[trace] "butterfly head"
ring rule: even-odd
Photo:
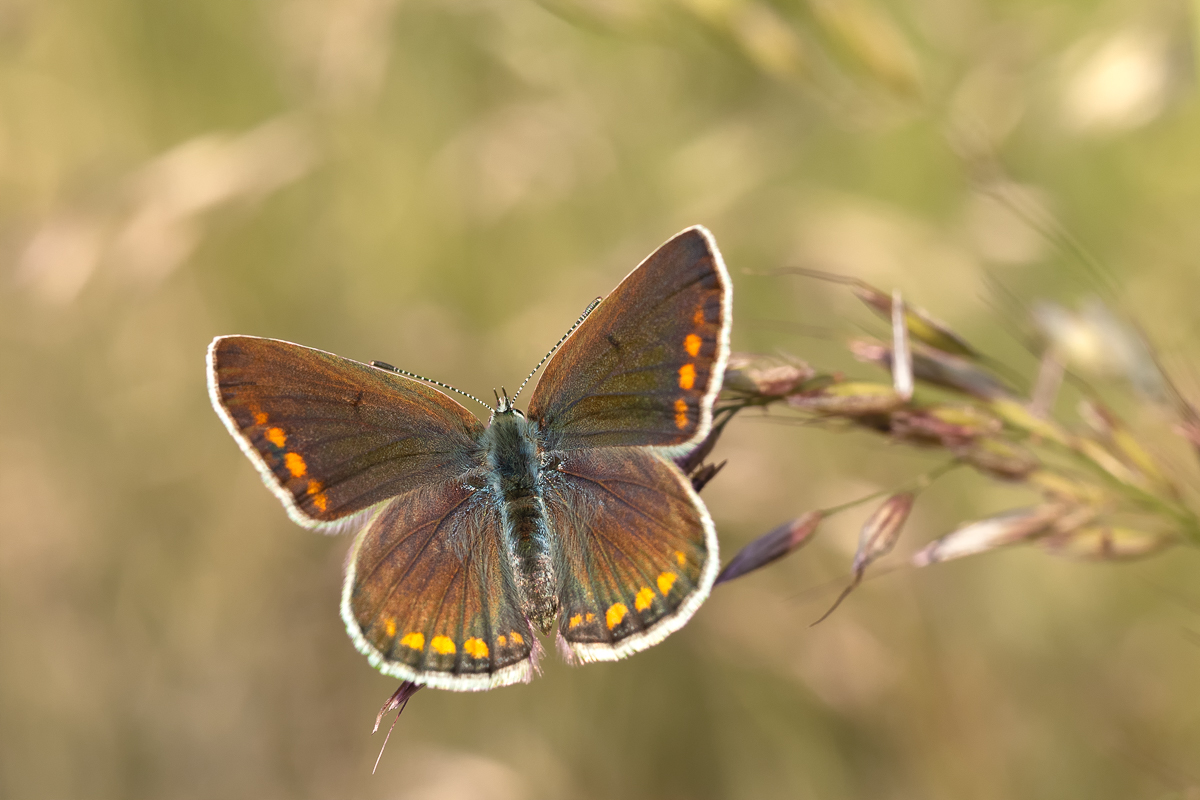
[[[510,399],[505,388],[503,386],[498,393],[494,388],[493,392],[496,399],[496,405],[494,415],[499,415],[514,414],[523,418],[524,414],[513,406],[513,400]]]

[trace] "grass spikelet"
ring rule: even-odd
[[[1027,487],[1040,502],[964,523],[911,557],[913,566],[924,566],[1033,541],[1049,554],[1085,560],[1120,561],[1152,555],[1182,542],[1200,546],[1200,518],[1178,489],[1185,479],[1170,472],[1137,435],[1071,368],[1072,364],[1094,364],[1125,377],[1137,398],[1147,403],[1150,371],[1159,376],[1175,420],[1174,431],[1200,451],[1200,413],[1166,378],[1152,349],[1103,308],[1061,321],[1040,306],[1044,350],[1039,355],[1040,375],[1015,378],[1034,386],[1032,399],[1024,399],[1009,387],[1018,371],[988,358],[922,310],[901,306],[898,293],[890,295],[855,279],[797,270],[801,273],[849,284],[857,297],[883,318],[896,311],[891,346],[874,339],[852,338],[848,348],[855,359],[893,372],[895,348],[907,346],[905,330],[914,340],[911,356],[913,392],[899,375],[893,385],[813,367],[799,360],[740,355],[733,360],[720,413],[722,425],[744,408],[776,405],[831,431],[870,430],[890,443],[946,452],[949,465],[967,467],[990,479]],[[852,568],[852,581],[830,611],[860,583],[867,567],[890,549],[911,509],[912,493],[897,492],[864,524]],[[758,539],[731,560],[719,581],[726,581],[773,562],[809,539],[821,517],[806,515]],[[1082,396],[1073,420],[1055,413],[1058,397],[1068,387]],[[918,489],[937,477],[933,473],[916,481]],[[1131,355],[1139,352],[1149,364],[1134,364]]]

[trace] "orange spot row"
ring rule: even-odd
[[[679,387],[686,390],[691,390],[695,384],[696,376],[696,369],[693,364],[689,363],[679,368]]]
[[[286,467],[293,477],[303,477],[307,472],[307,466],[302,456],[297,453],[289,452],[284,455],[284,462]]]
[[[688,415],[688,405],[686,400],[681,398],[676,400],[674,405],[675,415],[675,425],[681,430],[687,427],[689,422]]]
[[[282,428],[276,427],[272,427],[267,430],[265,436],[274,446],[281,449],[286,445],[287,437]]]
[[[514,631],[510,631],[509,637],[502,634],[498,636],[496,642],[498,646],[503,647],[507,646],[508,640],[511,638],[513,645],[523,644],[524,640],[520,634]]]
[[[606,613],[606,621],[607,627],[611,630],[621,623],[628,611],[627,607],[622,603],[618,602],[610,606]]]
[[[657,585],[661,594],[665,596],[668,595],[673,585],[677,579],[677,575],[670,572],[661,572],[657,578]]]
[[[648,587],[643,587],[638,592],[635,598],[635,608],[639,611],[643,611],[647,609],[652,605],[654,598],[654,592]]]
[[[284,456],[284,464],[293,478],[301,478],[308,474],[308,468],[304,459],[300,454],[293,452],[286,452]],[[320,512],[325,512],[328,507],[328,498],[323,492],[323,485],[320,481],[309,479],[306,492],[312,499],[313,504]],[[268,429],[264,434],[266,439],[274,446],[279,449],[283,449],[287,442],[287,433],[281,428],[277,426]],[[252,408],[256,424],[265,425],[269,416],[265,413]]]
[[[328,497],[322,492],[323,484],[319,481],[313,479],[309,479],[307,489],[307,494],[312,496],[313,504],[322,512],[326,511],[328,506]]]
[[[685,349],[690,356],[694,357],[698,356],[702,343],[701,337],[695,334],[688,334],[684,341],[684,345]]]
[[[478,659],[483,659],[489,656],[489,648],[486,642],[479,638],[472,637],[467,639],[463,644],[463,650],[472,657]],[[436,635],[430,642],[431,649],[439,654],[444,655],[454,654],[457,649],[455,643],[448,636]],[[425,638],[422,632],[410,632],[401,638],[400,644],[418,651],[424,650]],[[389,618],[384,622],[389,636],[393,636],[395,632],[395,623],[393,619]],[[497,643],[501,646],[505,646],[506,638],[502,635],[497,638]],[[514,642],[523,641],[518,633],[512,632]]]
[[[591,612],[574,614],[568,621],[568,628],[573,629],[582,624],[591,624],[595,619],[595,614]]]
[[[680,567],[685,566],[687,558],[684,552],[677,549],[674,554],[677,562]]]
[[[389,637],[394,637],[396,632],[396,626],[394,618],[389,617],[385,621],[385,629]]]

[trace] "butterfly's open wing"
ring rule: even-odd
[[[518,609],[511,571],[503,550],[499,512],[486,489],[477,490],[464,481],[452,481],[416,489],[389,502],[359,536],[348,560],[341,613],[354,642],[376,668],[389,675],[438,688],[463,691],[482,690],[531,679],[537,644],[528,622]]]
[[[339,356],[277,340],[243,336],[226,336],[215,339],[208,350],[208,384],[213,405],[244,452],[258,468],[269,488],[281,499],[293,520],[307,527],[336,530],[356,513],[424,484],[450,479],[474,467],[482,424],[457,402],[428,385]]]
[[[731,312],[731,283],[715,243],[709,231],[697,226],[676,235],[631,272],[579,327],[547,365],[530,401],[528,416],[537,421],[550,450],[622,446],[650,445],[671,448],[672,455],[682,454],[703,439],[711,426],[712,406],[720,387],[728,355]]]
[[[718,563],[717,540],[713,523],[687,477],[660,453],[648,448],[608,448],[562,453],[562,460],[543,496],[549,526],[557,533],[560,547],[559,632],[563,645],[580,661],[615,660],[651,646],[684,625],[707,596],[715,579]]]

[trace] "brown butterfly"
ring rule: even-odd
[[[705,507],[674,460],[693,450],[708,434],[729,351],[732,285],[712,235],[698,225],[673,237],[635,269],[572,330],[547,364],[524,414],[501,396],[486,425],[439,389],[380,362],[369,365],[283,341],[245,336],[218,336],[208,350],[208,385],[215,410],[295,522],[325,532],[361,527],[347,563],[341,614],[357,648],[385,674],[432,687],[455,690],[482,690],[531,679],[539,653],[537,634],[556,629],[558,649],[571,661],[615,660],[649,647],[684,625],[708,595],[718,570],[717,532]]]

